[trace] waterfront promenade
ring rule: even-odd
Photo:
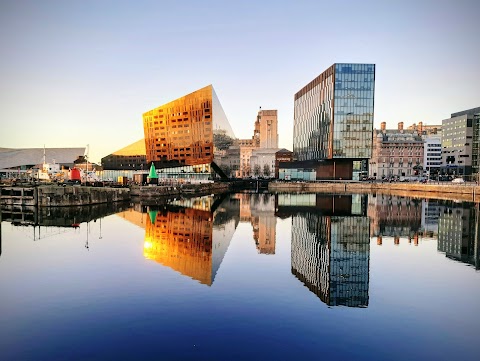
[[[54,185],[33,187],[25,186],[12,186],[2,187],[0,203],[4,206],[29,206],[52,207],[73,206],[97,204],[131,200],[146,204],[155,203],[160,199],[170,196],[187,196],[224,193],[233,190],[252,189],[248,183],[231,183],[219,182],[199,185],[171,186],[133,186],[126,188],[63,186]],[[412,197],[480,202],[480,186],[473,183],[458,184],[446,183],[423,184],[419,183],[378,183],[343,181],[334,182],[328,181],[306,182],[285,182],[273,181],[268,184],[268,191],[275,193],[334,193],[338,194],[367,193],[380,193]]]
[[[315,182],[271,182],[268,188],[270,192],[285,193],[294,193],[298,192],[309,193],[381,193],[403,196],[436,199],[460,200],[465,201],[480,202],[480,186],[473,183],[456,184],[448,183],[429,183],[425,184],[421,183],[381,182],[357,182],[341,181],[337,182],[321,181]]]

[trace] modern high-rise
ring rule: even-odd
[[[144,113],[143,118],[147,163],[154,162],[157,168],[184,167],[181,172],[191,172],[196,173],[200,172],[209,173],[212,165],[216,170],[214,162],[214,148],[226,149],[232,144],[235,137],[224,111],[212,86],[209,85],[196,91]]]
[[[335,63],[295,94],[294,101],[294,123],[293,146],[294,158],[303,163],[304,168],[316,168],[316,179],[354,179],[367,172],[367,160],[371,157],[372,149],[372,137],[374,114],[375,64],[357,64]]]

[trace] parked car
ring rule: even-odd
[[[465,182],[464,179],[460,178],[456,178],[451,181],[453,183],[463,183]]]

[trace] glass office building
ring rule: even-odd
[[[350,161],[349,169],[354,172],[366,171],[366,160],[370,158],[372,153],[372,138],[374,113],[375,64],[352,64],[338,63],[333,65],[295,94],[294,103],[294,133],[293,144],[294,156],[298,161],[329,160],[341,159]]]
[[[147,162],[154,162],[157,168],[192,166],[200,171],[205,171],[214,160],[214,147],[221,149],[228,148],[235,136],[212,85],[210,85],[147,112],[143,114],[143,120]]]
[[[291,271],[309,290],[315,294],[325,303],[330,306],[367,307],[369,302],[370,220],[366,215],[366,197],[361,195],[325,197],[324,195],[306,194],[278,195],[278,212],[292,213],[291,267]]]

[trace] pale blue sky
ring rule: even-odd
[[[363,62],[376,63],[375,125],[385,120],[392,128],[397,122],[437,124],[454,112],[480,105],[480,2],[472,0],[398,1],[208,1],[0,1],[0,147],[53,147],[90,145],[90,158],[95,161],[143,137],[141,113],[212,83],[238,138],[251,137],[258,108],[279,110],[280,146],[292,148],[293,94],[335,62]]]

